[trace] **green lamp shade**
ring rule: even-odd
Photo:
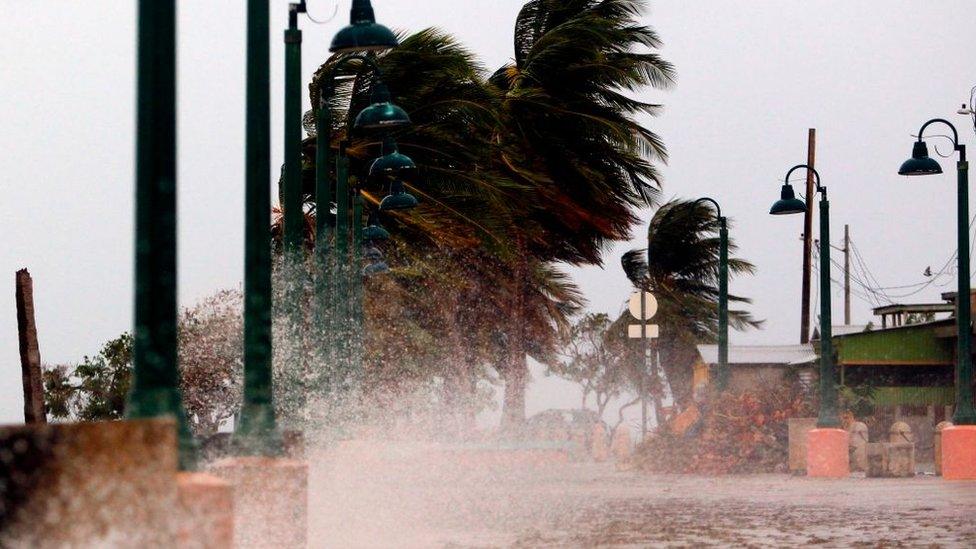
[[[386,273],[390,270],[388,265],[385,261],[380,261],[375,263],[372,263],[363,268],[362,274],[367,277]]]
[[[802,213],[806,212],[806,206],[805,202],[797,198],[791,184],[783,184],[781,191],[781,199],[775,202],[770,209],[770,214],[775,215],[784,215]]]
[[[390,129],[404,127],[411,123],[409,116],[403,109],[390,102],[383,103],[374,103],[362,110],[355,119],[354,127],[358,129],[373,130]]]
[[[899,175],[911,176],[937,174],[943,173],[941,167],[938,162],[928,156],[927,144],[923,141],[916,141],[913,147],[912,158],[904,161],[898,171]]]
[[[411,123],[410,118],[404,110],[392,103],[392,97],[385,83],[381,80],[377,80],[373,86],[369,106],[362,110],[356,118],[354,124],[354,128],[370,130],[394,129],[406,126]]]
[[[363,257],[371,262],[376,262],[384,259],[383,253],[377,247],[373,246],[369,246],[365,248],[363,253]]]
[[[369,225],[363,229],[363,239],[370,241],[388,240],[390,238],[390,234],[386,229],[379,225]]]
[[[410,209],[418,205],[418,200],[412,195],[406,192],[402,180],[395,180],[391,186],[390,194],[383,198],[378,208],[383,211],[398,210],[403,210]]]
[[[412,160],[407,156],[400,153],[394,140],[389,137],[385,137],[383,145],[383,155],[375,160],[370,167],[369,172],[370,177],[399,175],[405,172],[411,172],[416,170],[416,166]]]
[[[392,31],[386,27],[375,22],[375,16],[369,0],[354,0],[352,6],[350,14],[350,25],[342,29],[334,36],[330,48],[330,52],[337,53],[384,51],[398,46],[398,40]]]
[[[374,210],[369,213],[366,226],[363,230],[363,239],[369,241],[375,241],[388,240],[390,236],[389,232],[380,225],[378,212]]]

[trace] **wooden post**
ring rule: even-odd
[[[20,355],[21,361],[24,396],[24,414],[26,423],[46,423],[46,415],[44,401],[44,393],[36,328],[34,310],[32,280],[29,273],[25,268],[16,272],[15,282],[16,292],[16,301]]]
[[[812,236],[812,207],[815,194],[813,169],[815,164],[816,130],[812,127],[808,132],[808,152],[807,165],[811,168],[807,170],[806,191],[805,199],[807,206],[804,217],[802,275],[801,298],[801,327],[800,342],[804,344],[809,343],[810,331],[809,324],[810,318],[811,270]]]
[[[844,305],[845,303],[844,313],[845,325],[849,326],[851,323],[851,303],[850,280],[850,250],[849,225],[845,224],[844,231]]]

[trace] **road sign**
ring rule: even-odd
[[[630,324],[628,327],[628,338],[642,338],[643,334],[642,325],[654,317],[657,313],[658,305],[656,298],[649,292],[636,292],[630,297],[628,306],[630,314],[641,324]],[[659,326],[655,324],[646,324],[646,337],[649,339],[657,338],[659,334]],[[642,305],[642,295],[643,297],[643,308]]]

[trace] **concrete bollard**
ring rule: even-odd
[[[942,432],[944,428],[954,425],[948,421],[942,421],[936,425],[933,436],[934,456],[934,466],[936,475],[941,476],[942,474]]]
[[[914,477],[916,473],[915,462],[915,447],[914,443],[908,442],[891,442],[886,444],[887,460],[887,477]]]
[[[889,433],[889,442],[894,443],[904,443],[906,442],[914,444],[915,440],[910,426],[906,423],[901,421],[897,421],[890,426]]]
[[[602,423],[598,422],[593,425],[591,430],[590,451],[591,457],[594,461],[601,462],[608,460],[610,456],[610,449],[607,441],[606,430]]]
[[[178,505],[175,478],[177,471],[176,430],[173,420],[146,420],[0,427],[0,547],[174,547],[178,516],[174,511]]]
[[[234,535],[234,548],[267,547],[306,547],[308,467],[306,463],[290,459],[258,457],[237,457],[220,460],[211,466],[210,473],[233,484],[235,522]]]
[[[849,434],[846,430],[837,428],[817,428],[807,432],[807,447],[806,470],[808,477],[821,478],[845,478],[850,476],[849,447]]]
[[[942,469],[943,477],[947,480],[976,480],[976,425],[951,425],[942,430]]]
[[[903,442],[884,442],[880,443],[867,443],[867,459],[868,465],[867,476],[871,478],[912,477],[916,475],[915,464],[915,447],[913,443]]]
[[[177,531],[177,546],[181,548],[218,549],[233,549],[234,536],[233,489],[230,483],[212,475],[192,472],[180,472],[176,477],[182,515]]]
[[[867,467],[866,472],[868,478],[879,478],[887,476],[888,465],[887,462],[887,452],[885,446],[888,443],[868,443],[866,446],[866,455]]]
[[[611,441],[611,450],[614,457],[617,461],[624,461],[630,458],[631,452],[631,435],[629,427],[624,424],[620,424],[614,429]]]
[[[856,471],[863,472],[867,470],[867,458],[866,449],[869,437],[867,425],[862,422],[853,422],[849,428],[849,434],[850,466],[852,471]]]
[[[915,475],[916,468],[915,457],[915,439],[910,426],[906,422],[899,421],[892,424],[889,430],[889,444],[887,448],[888,458],[888,476],[895,477],[910,477]]]

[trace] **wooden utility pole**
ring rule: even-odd
[[[24,409],[25,423],[46,423],[46,416],[44,402],[44,394],[34,310],[32,280],[29,273],[25,268],[16,272],[15,281],[15,296],[17,312],[20,357],[21,361],[24,396]]]
[[[808,343],[810,338],[810,331],[809,327],[810,317],[812,233],[812,211],[815,194],[813,169],[815,165],[816,131],[813,127],[808,132],[808,153],[807,164],[811,169],[807,170],[806,190],[805,199],[807,206],[804,217],[802,275],[801,298],[801,327],[800,342],[804,344]]]
[[[845,325],[851,325],[851,302],[850,279],[850,248],[849,225],[845,223],[844,232],[844,306],[844,319]]]

